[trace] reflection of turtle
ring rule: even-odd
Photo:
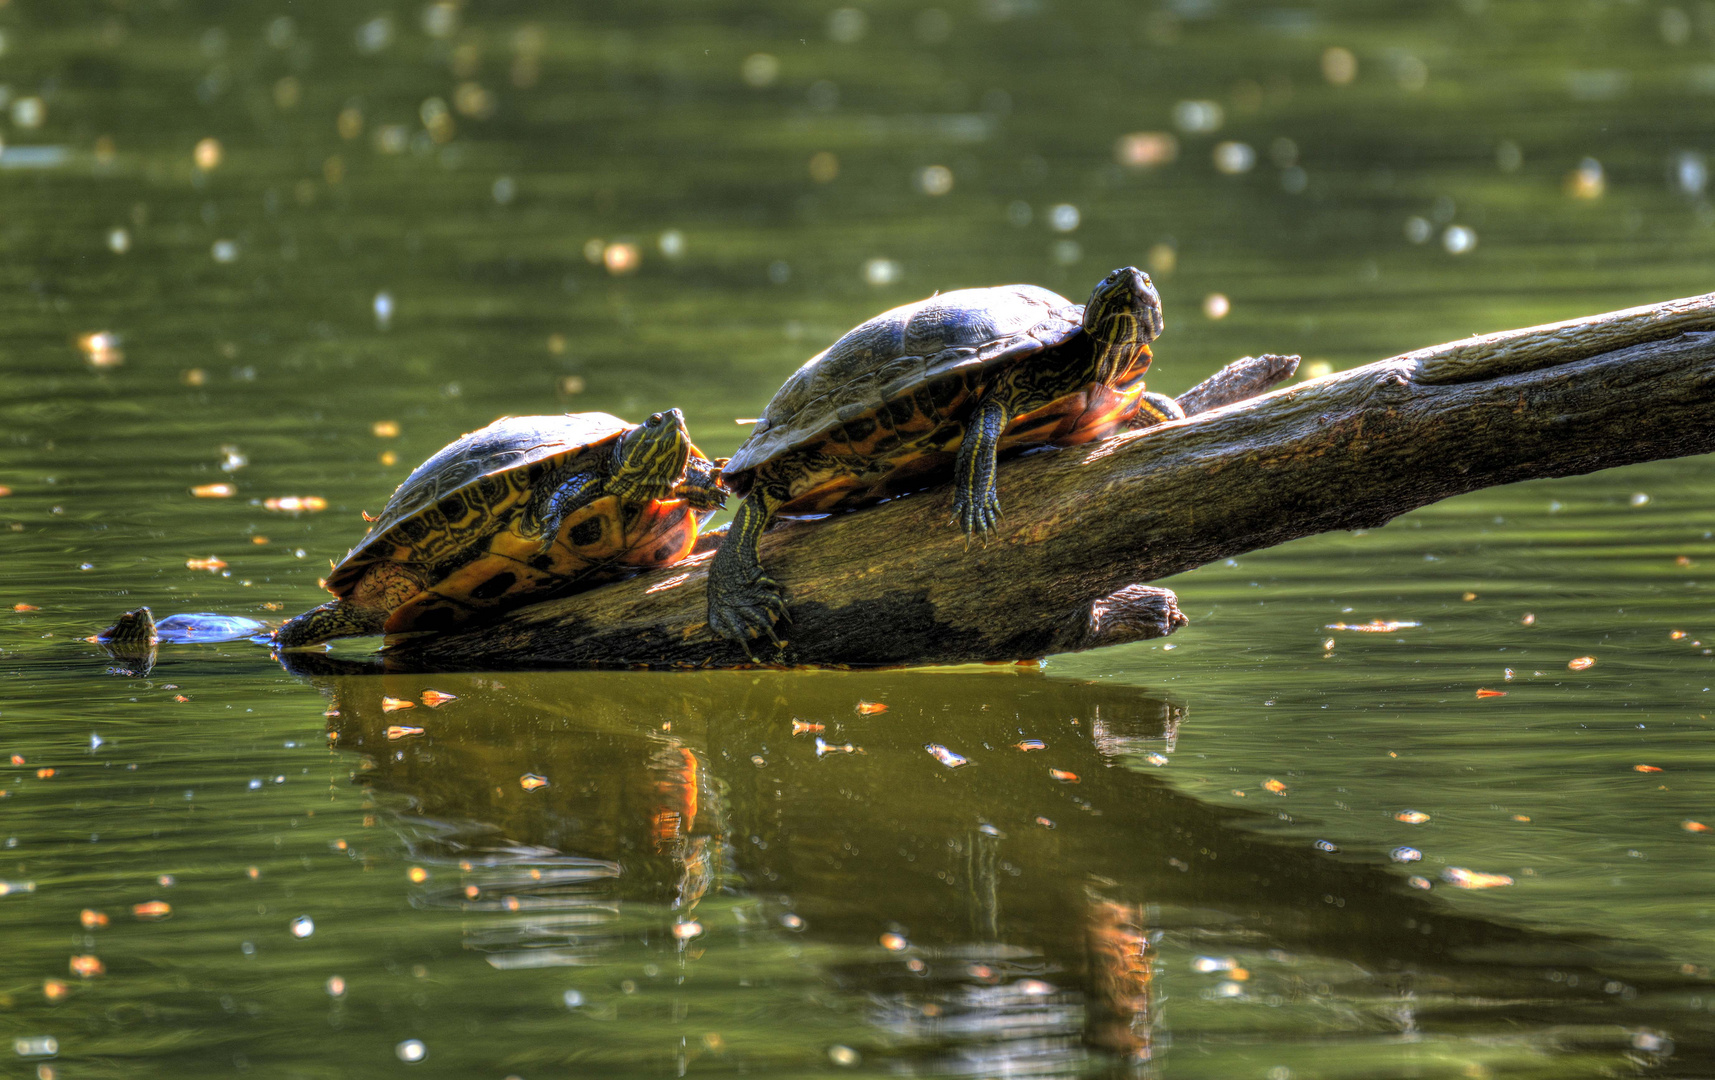
[[[741,643],[762,633],[777,641],[773,625],[786,612],[782,589],[763,572],[756,549],[759,537],[776,512],[818,513],[862,504],[931,483],[950,472],[956,481],[953,515],[967,534],[983,534],[997,526],[1000,510],[994,479],[998,452],[1046,444],[1067,445],[1099,439],[1144,416],[1157,423],[1185,415],[1170,398],[1145,392],[1141,377],[1152,359],[1148,344],[1163,329],[1160,300],[1146,275],[1129,266],[1104,277],[1083,308],[1046,289],[1025,285],[955,291],[895,309],[863,323],[805,364],[779,389],[753,433],[726,467],[722,479],[745,500],[710,569],[708,622],[716,633]]]
[[[143,607],[121,615],[113,626],[89,639],[100,646],[116,660],[129,665],[115,671],[122,674],[147,675],[154,665],[158,643],[199,644],[227,642],[248,639],[266,642],[268,631],[266,624],[254,619],[205,613],[170,615],[156,623],[149,608]]]
[[[325,584],[337,599],[287,621],[277,633],[276,644],[286,648],[314,645],[333,637],[444,628],[461,624],[491,610],[686,557],[706,516],[724,503],[715,466],[692,443],[676,408],[635,426],[605,413],[503,418],[454,442],[420,465],[395,492],[365,538],[336,565]]]

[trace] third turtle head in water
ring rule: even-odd
[[[954,291],[894,309],[858,326],[800,368],[777,392],[751,435],[726,466],[721,480],[745,500],[710,569],[708,619],[713,632],[743,645],[762,635],[779,642],[774,626],[787,610],[783,590],[761,567],[756,543],[775,513],[822,513],[853,507],[949,479],[954,481],[953,518],[968,535],[983,535],[997,526],[1001,509],[994,476],[999,452],[1038,445],[1070,445],[1105,437],[1144,418],[1158,423],[1184,416],[1172,399],[1146,392],[1142,378],[1152,358],[1148,345],[1163,329],[1160,299],[1146,274],[1127,266],[1102,278],[1083,307],[1039,286],[1017,285]]]

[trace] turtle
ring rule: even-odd
[[[201,644],[248,640],[266,643],[271,632],[266,623],[250,618],[209,613],[174,614],[156,621],[147,606],[122,614],[112,626],[86,640],[101,646],[113,659],[130,666],[112,668],[113,673],[142,676],[148,675],[156,660],[158,644]]]
[[[951,477],[956,485],[952,516],[969,537],[982,537],[997,526],[1001,509],[994,481],[998,454],[1005,450],[1093,441],[1128,426],[1184,418],[1173,399],[1146,391],[1141,377],[1153,358],[1148,345],[1164,328],[1159,297],[1147,274],[1127,265],[1102,278],[1083,307],[1044,287],[1013,285],[952,291],[892,309],[859,325],[806,363],[784,383],[721,474],[723,485],[744,499],[708,573],[708,622],[713,633],[743,645],[763,634],[779,645],[775,624],[787,614],[783,589],[763,571],[757,548],[759,538],[776,513],[807,514],[852,509]]]
[[[286,621],[275,634],[275,644],[284,650],[311,646],[339,636],[436,630],[463,625],[507,607],[677,561],[690,553],[703,522],[726,502],[715,464],[692,444],[681,411],[672,408],[636,425],[602,412],[502,418],[451,443],[414,470],[393,494],[365,537],[337,563],[324,584],[336,599]]]

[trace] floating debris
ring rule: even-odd
[[[437,708],[445,704],[458,699],[458,695],[432,690],[425,690],[421,696],[422,705],[432,708]]]
[[[1514,822],[1528,823],[1532,820],[1530,816],[1518,814],[1515,814],[1510,817]]]
[[[18,603],[13,606],[14,612],[23,613],[37,611],[41,610],[39,606],[23,603]]]
[[[1432,887],[1432,882],[1428,879],[1421,876],[1413,875],[1407,879],[1409,885],[1414,888],[1422,890],[1430,890]]]
[[[792,735],[798,735],[808,733],[821,733],[825,731],[825,724],[803,721],[795,718],[792,721]]]
[[[886,950],[897,952],[904,950],[909,947],[909,941],[903,935],[893,932],[888,932],[880,935],[879,942]]]
[[[1570,660],[1567,665],[1570,670],[1577,671],[1581,671],[1586,670],[1595,665],[1597,659],[1589,655]]]
[[[415,708],[416,702],[406,699],[384,696],[382,700],[382,707],[385,712],[390,712]]]
[[[850,743],[840,744],[830,744],[818,736],[815,741],[815,754],[819,758],[832,753],[843,753],[847,754],[862,753],[862,748],[857,747]]]
[[[1658,773],[1664,771],[1661,767],[1644,764],[1633,765],[1633,770],[1642,773]]]
[[[216,556],[211,556],[203,559],[189,559],[186,563],[187,569],[198,570],[206,570],[212,572],[217,572],[228,567],[228,563]]]
[[[1318,840],[1313,843],[1314,849],[1328,853],[1336,853],[1341,850],[1338,845],[1326,840]]]
[[[1014,748],[1027,752],[1041,750],[1046,748],[1046,744],[1043,740],[1037,739],[1025,739],[1016,744]]]
[[[105,967],[98,957],[91,955],[74,955],[70,958],[69,965],[70,971],[81,978],[88,979],[105,973]]]
[[[396,1055],[402,1062],[415,1063],[422,1061],[426,1056],[427,1052],[425,1044],[420,1040],[412,1039],[403,1041],[397,1044],[395,1049]]]
[[[1069,771],[1051,768],[1048,770],[1051,778],[1063,783],[1075,784],[1081,782],[1077,774]]]
[[[845,1045],[836,1045],[829,1047],[827,1052],[828,1058],[834,1065],[842,1067],[854,1067],[861,1062],[861,1055],[855,1050]]]
[[[306,915],[302,915],[291,921],[289,929],[294,937],[302,939],[311,936],[315,930],[315,925],[313,919]]]
[[[1401,621],[1374,619],[1367,623],[1354,624],[1342,623],[1327,624],[1324,629],[1351,631],[1366,633],[1388,633],[1408,628],[1416,628],[1422,625],[1420,621]]]
[[[1508,692],[1504,691],[1482,688],[1476,689],[1476,697],[1479,699],[1504,696],[1507,696]],[[1509,672],[1508,678],[1511,677]]]
[[[429,872],[424,868],[419,866],[414,866],[409,869],[407,876],[412,883],[421,884],[427,881],[430,876]]]
[[[686,941],[703,934],[703,928],[699,921],[687,919],[676,922],[673,926],[671,931],[674,937],[681,941]]]
[[[1706,832],[1710,830],[1710,826],[1694,820],[1687,819],[1681,822],[1681,828],[1686,831],[1696,833]]]
[[[1442,880],[1456,887],[1464,889],[1485,889],[1514,885],[1514,879],[1508,875],[1482,873],[1459,867],[1448,867],[1441,872]]]
[[[51,1002],[62,1000],[69,995],[69,987],[65,982],[55,979],[46,979],[43,984],[43,993],[45,998]]]
[[[1284,793],[1287,789],[1287,785],[1277,779],[1269,778],[1263,785],[1266,790],[1277,794]]]
[[[968,764],[968,759],[944,746],[935,743],[925,744],[925,750],[940,763],[949,768],[957,768]]]
[[[1165,766],[1170,761],[1167,757],[1159,753],[1151,753],[1146,755],[1144,759],[1146,763],[1158,767]]]
[[[38,779],[46,779],[54,777],[57,773],[57,769],[50,767],[36,769],[36,775]]]
[[[86,929],[94,929],[107,926],[110,918],[104,913],[93,909],[83,909],[80,913],[80,923]]]
[[[802,930],[805,925],[805,921],[799,916],[793,913],[785,913],[780,916],[778,920],[783,927],[790,930],[797,931]]]
[[[164,901],[157,900],[140,903],[133,906],[132,910],[135,917],[144,920],[158,920],[168,918],[171,914],[171,905]]]
[[[1394,815],[1395,820],[1408,824],[1421,824],[1430,820],[1430,814],[1409,809],[1400,811]]]
[[[888,706],[883,703],[864,701],[860,700],[856,706],[856,711],[860,714],[867,715],[883,713],[887,711]]]
[[[548,779],[537,774],[527,773],[520,777],[520,783],[523,790],[532,791],[549,785]]]
[[[324,511],[328,506],[327,499],[317,496],[285,496],[263,500],[264,508],[271,511],[292,513]]]
[[[1403,845],[1390,851],[1390,859],[1395,862],[1406,863],[1420,861],[1423,857],[1420,850]]]
[[[346,983],[344,979],[337,975],[329,977],[325,984],[325,988],[328,995],[336,998],[344,996],[346,989]]]
[[[378,438],[397,438],[400,433],[400,427],[398,423],[393,421],[377,421],[372,426],[372,434]]]
[[[425,728],[403,725],[392,725],[387,728],[385,733],[388,740],[393,741],[404,738],[418,736],[424,734]]]
[[[225,498],[234,496],[237,492],[235,485],[224,483],[210,483],[212,484],[199,485],[190,489],[193,496],[200,498]]]

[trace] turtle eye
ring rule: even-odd
[[[648,422],[647,422],[649,426],[654,427],[659,426],[663,419],[663,414],[659,413],[655,413],[650,416]]]

